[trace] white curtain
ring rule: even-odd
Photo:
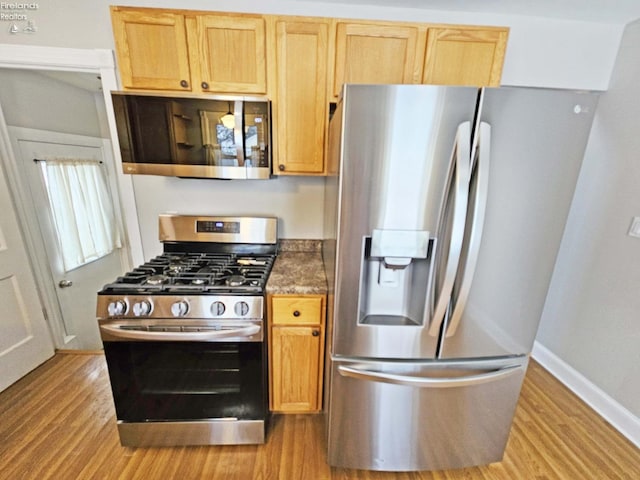
[[[118,229],[116,225],[113,207],[108,189],[102,164],[96,160],[50,157],[45,160],[44,174],[55,226],[66,272],[110,253],[115,249],[122,246]]]

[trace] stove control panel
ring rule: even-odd
[[[262,296],[208,295],[160,295],[152,296],[120,295],[98,295],[97,312],[97,318],[174,318],[197,319],[264,319],[264,300]]]

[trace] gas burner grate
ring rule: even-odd
[[[102,292],[123,293],[240,293],[261,293],[265,284],[276,255],[253,255],[229,253],[192,253],[172,252],[161,254],[117,279],[114,283],[105,286]]]

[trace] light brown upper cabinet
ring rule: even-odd
[[[336,102],[344,83],[387,84],[430,84],[498,86],[500,82],[509,28],[329,18],[163,9],[112,6],[111,11],[118,63],[123,89],[267,95],[272,101],[273,169],[275,175],[326,175],[333,167],[327,165],[326,157],[330,102]]]
[[[335,67],[332,95],[337,98],[344,83],[385,84],[402,84],[419,83],[422,70],[422,60],[424,53],[424,44],[425,32],[417,26],[384,22],[348,22],[338,21],[336,27]]]
[[[279,18],[275,21],[276,87],[274,102],[274,132],[277,148],[274,174],[299,174],[303,175],[324,174],[324,156],[328,117],[329,102],[327,98],[327,73],[330,24],[328,20]]]
[[[332,96],[336,99],[344,83],[393,84],[432,84],[490,86],[498,86],[500,82],[509,28],[492,27],[440,26],[424,24],[410,24],[383,22],[354,22],[338,21],[336,28],[335,70],[333,75]]]
[[[505,53],[508,34],[508,29],[487,27],[477,28],[429,28],[424,72],[422,82],[434,84],[486,86],[499,86],[500,82]]]
[[[267,90],[266,71],[266,43],[265,20],[262,16],[214,14],[216,15],[194,15],[196,29],[188,28],[189,44],[197,47],[192,49],[191,64],[196,67],[202,91],[266,94]],[[192,17],[188,17],[188,26]]]
[[[213,15],[197,12],[187,12],[137,8],[111,7],[112,22],[119,68],[123,88],[128,89],[174,90],[191,92],[242,93],[265,94],[267,90],[266,79],[266,44],[265,19],[259,15],[217,13]]]
[[[191,76],[184,17],[179,14],[154,10],[136,9],[135,10],[119,7],[111,7],[111,15],[119,70],[123,87],[129,89],[175,90],[191,91]]]

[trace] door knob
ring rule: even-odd
[[[73,282],[69,280],[61,280],[58,284],[58,285],[60,288],[64,288],[71,287],[73,284]]]

